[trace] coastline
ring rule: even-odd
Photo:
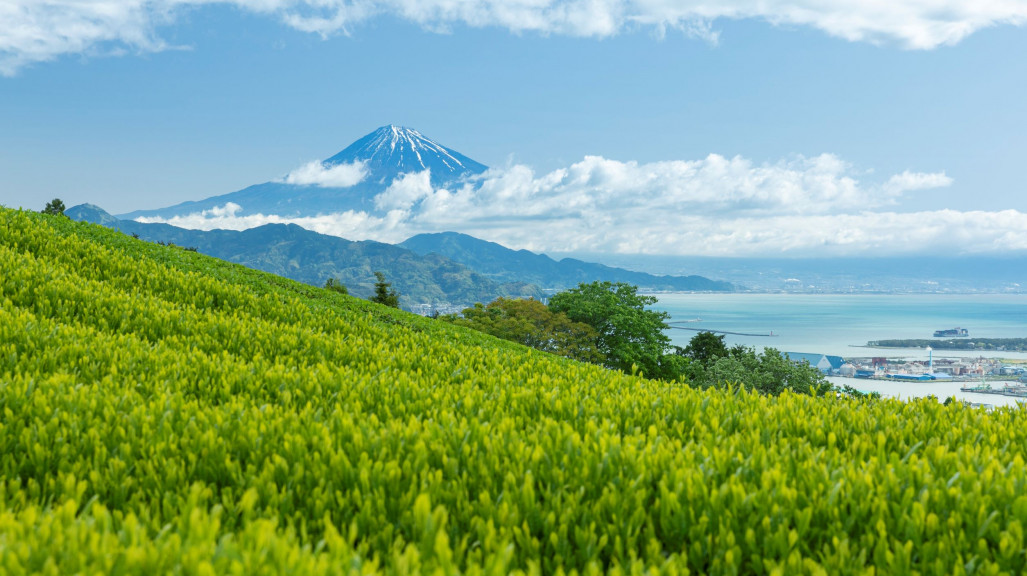
[[[928,355],[924,348],[877,348],[866,344],[884,339],[929,340],[934,331],[949,326],[966,326],[976,337],[999,338],[1023,337],[1027,322],[1027,295],[993,294],[832,294],[744,293],[714,294],[667,294],[659,294],[654,309],[667,312],[671,323],[701,318],[701,322],[688,322],[668,331],[674,345],[685,346],[698,330],[755,334],[774,334],[774,338],[734,335],[727,335],[724,342],[729,346],[739,345],[755,347],[758,351],[770,347],[783,352],[813,353],[851,357],[883,356],[926,360]],[[936,350],[934,358],[999,358],[1013,362],[1027,362],[1027,353],[1007,350]]]
[[[862,392],[879,392],[883,397],[905,401],[933,396],[943,403],[948,398],[953,397],[957,400],[977,405],[996,407],[1027,407],[1027,399],[993,394],[964,392],[959,389],[966,385],[967,381],[935,381],[921,382],[854,378],[839,376],[828,376],[827,380],[837,386],[847,385]],[[1018,382],[1007,380],[988,382],[994,386],[1000,387],[1005,383],[1012,385]]]

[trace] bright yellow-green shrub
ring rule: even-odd
[[[1024,534],[1027,517],[1027,418],[1021,409],[986,411],[928,401],[871,403],[790,395],[769,398],[738,391],[694,391],[676,384],[644,380],[550,356],[474,333],[176,249],[144,243],[93,225],[0,209],[0,574],[148,574],[527,573],[906,574],[1018,574],[1027,569]]]

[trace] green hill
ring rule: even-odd
[[[455,574],[664,573],[761,574],[995,574],[1024,572],[1027,493],[1025,410],[999,408],[991,412],[927,400],[905,404],[790,395],[768,398],[730,389],[695,391],[680,384],[645,380],[547,355],[472,332],[172,247],[143,242],[103,227],[0,208],[0,573],[9,574]]]
[[[732,284],[695,275],[683,276],[661,276],[567,258],[557,261],[544,254],[536,254],[527,250],[512,250],[499,244],[478,239],[468,235],[452,232],[418,234],[397,245],[423,255],[443,256],[475,270],[498,281],[520,281],[538,285],[545,289],[565,289],[574,287],[581,283],[600,281],[621,282],[635,285],[646,291],[695,291],[728,292],[736,290]]]
[[[328,278],[340,280],[353,295],[367,299],[374,293],[375,271],[381,271],[400,294],[401,305],[408,309],[421,305],[448,305],[459,309],[477,302],[488,302],[498,297],[540,298],[542,294],[536,286],[517,280],[497,281],[439,254],[421,255],[400,247],[373,241],[353,241],[314,232],[293,224],[269,224],[245,230],[191,230],[164,224],[119,220],[95,205],[84,204],[67,209],[66,214],[73,219],[101,224],[152,242],[172,243],[182,247],[194,248],[205,254],[317,286],[323,286]]]

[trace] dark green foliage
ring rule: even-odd
[[[703,331],[695,335],[684,349],[680,350],[680,354],[704,366],[708,366],[713,362],[720,358],[727,356],[730,352],[724,342],[725,336]]]
[[[603,365],[626,372],[640,371],[650,378],[674,378],[674,364],[667,361],[665,354],[671,341],[665,334],[667,313],[645,309],[657,301],[656,297],[639,295],[637,287],[623,283],[593,282],[553,295],[548,306],[553,312],[566,314],[571,320],[592,326],[597,332],[597,349],[605,359]]]
[[[328,278],[324,286],[325,289],[343,294],[349,294],[347,287],[342,283],[338,280],[334,278]]]
[[[955,338],[951,339],[917,339],[881,340],[868,342],[868,346],[886,348],[925,348],[929,346],[936,350],[983,350],[1016,351],[1020,352],[1027,351],[1027,338]]]
[[[816,396],[821,396],[834,389],[819,370],[804,363],[796,364],[775,349],[767,348],[758,353],[751,347],[736,346],[728,350],[723,343],[723,337],[707,332],[701,332],[695,336],[682,353],[693,360],[685,369],[686,378],[693,386],[705,388],[736,384],[769,395],[778,395],[785,391]]]
[[[397,292],[391,288],[391,284],[385,280],[385,276],[380,270],[374,273],[376,278],[375,289],[375,294],[369,300],[387,306],[395,308],[399,308],[399,296]]]
[[[65,205],[62,200],[58,198],[54,198],[53,200],[47,203],[41,213],[47,214],[56,215],[64,215]]]
[[[507,340],[572,359],[593,363],[601,363],[602,357],[596,347],[597,332],[587,324],[571,321],[564,313],[555,313],[535,299],[513,299],[499,298],[487,305],[477,303],[474,307],[463,310],[462,316],[450,315],[440,317],[445,321],[464,326]]]

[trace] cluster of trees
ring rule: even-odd
[[[658,301],[655,297],[638,294],[638,287],[622,283],[592,282],[554,295],[547,306],[538,301],[500,298],[486,305],[480,303],[463,311],[461,315],[447,315],[440,319],[562,356],[602,365],[608,368],[665,380],[682,380],[697,388],[739,384],[774,396],[786,390],[813,395],[822,395],[833,390],[820,371],[805,364],[797,365],[772,348],[758,353],[755,349],[739,346],[727,348],[723,336],[701,331],[683,348],[673,345],[666,334],[668,314],[647,308]]]
[[[599,363],[604,359],[597,346],[598,332],[588,324],[571,320],[565,313],[552,311],[549,307],[534,299],[510,299],[501,297],[486,305],[477,302],[474,307],[465,309],[461,315],[441,315],[442,320],[467,327],[544,351],[586,362]]]
[[[933,339],[899,339],[872,341],[868,342],[868,346],[887,348],[925,348],[929,346],[937,350],[993,350],[1022,352],[1027,350],[1027,338],[976,338],[972,340],[964,339],[947,339],[943,340]]]
[[[724,342],[724,335],[718,335],[708,332],[699,332],[686,347],[675,352],[689,360],[684,369],[685,378],[694,386],[706,388],[728,382],[739,383],[767,394],[777,395],[786,390],[799,393],[821,396],[834,389],[819,370],[806,364],[796,364],[774,348],[765,348],[761,353],[750,347],[736,346],[728,348]]]

